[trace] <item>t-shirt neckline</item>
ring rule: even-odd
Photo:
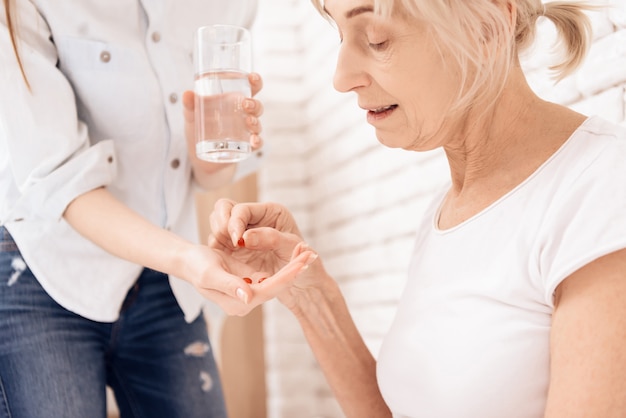
[[[483,209],[474,215],[454,226],[444,229],[439,228],[438,224],[442,207],[448,192],[443,193],[437,204],[437,208],[431,221],[431,224],[434,232],[441,235],[450,234],[460,229],[489,212],[513,195],[536,177],[552,163],[574,140],[574,139],[594,117],[590,116],[585,119],[559,148],[549,157],[533,172],[526,178],[512,189]]]

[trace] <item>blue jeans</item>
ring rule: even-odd
[[[23,262],[17,247],[6,229],[0,226],[0,418],[104,418],[106,414],[105,384],[112,388],[122,417],[171,418],[189,418],[196,417],[225,418],[226,414],[221,384],[208,337],[206,325],[202,314],[191,324],[186,323],[164,274],[146,268],[126,297],[119,319],[113,323],[101,323],[88,320],[65,309],[48,296],[28,268],[22,271],[18,266]]]

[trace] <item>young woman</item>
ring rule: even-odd
[[[51,1],[3,0],[0,10],[0,336],[0,417],[105,417],[105,383],[113,388],[123,417],[225,417],[220,381],[202,312],[209,298],[230,313],[251,296],[243,278],[256,272],[248,267],[234,264],[228,257],[199,244],[193,196],[195,184],[210,189],[247,174],[256,162],[241,166],[205,163],[196,158],[193,149],[193,72],[191,56],[194,29],[205,24],[222,23],[250,26],[256,9],[254,0],[208,1]],[[246,102],[252,147],[259,148],[261,103],[251,99]],[[290,265],[293,270],[280,273],[293,276],[306,263],[306,255]],[[262,87],[259,76],[249,76],[255,93]]]
[[[626,130],[594,116],[589,117],[537,97],[527,84],[517,56],[532,42],[537,19],[544,16],[557,26],[564,52],[564,61],[554,68],[559,76],[567,75],[582,61],[588,45],[590,24],[580,3],[561,1],[542,5],[539,0],[397,0],[328,0],[315,2],[322,13],[336,23],[341,43],[334,83],[336,90],[355,93],[381,144],[410,151],[423,151],[443,147],[449,164],[451,183],[436,195],[418,230],[407,283],[393,324],[375,361],[361,339],[337,285],[318,260],[293,282],[274,284],[267,280],[250,286],[259,302],[270,292],[282,291],[279,298],[296,316],[347,417],[621,417],[626,415],[626,303]],[[252,266],[280,268],[291,257],[291,249],[303,240],[288,209],[273,203],[240,204],[222,199],[212,215],[213,247],[225,249]]]

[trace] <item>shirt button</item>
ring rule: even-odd
[[[107,63],[109,62],[111,58],[111,54],[107,51],[102,51],[100,55],[100,60],[105,63]]]
[[[176,93],[171,93],[169,97],[169,101],[173,104],[177,102],[178,101],[178,97]]]
[[[114,162],[113,161],[113,157],[111,156],[110,156],[107,158],[107,162],[110,163]]]
[[[177,169],[180,165],[180,160],[176,158],[172,160],[170,164],[173,169]]]
[[[153,42],[158,43],[161,39],[161,34],[158,32],[153,32],[151,36]]]

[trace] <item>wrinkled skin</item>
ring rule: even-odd
[[[266,280],[259,284],[251,284],[255,294],[268,299],[270,295],[274,295],[288,308],[292,310],[297,309],[299,296],[303,290],[312,290],[315,278],[322,266],[320,261],[313,263],[317,256],[305,243],[293,217],[284,206],[274,203],[236,203],[227,199],[221,199],[216,202],[210,221],[212,233],[209,239],[209,246],[217,250],[225,252],[240,262],[255,270],[274,274],[289,265],[290,261],[307,254],[310,259],[309,266],[292,279]],[[243,237],[243,247],[240,240]]]

